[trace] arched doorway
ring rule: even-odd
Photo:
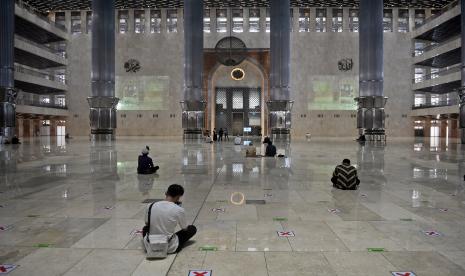
[[[206,125],[209,130],[222,127],[228,129],[230,135],[240,134],[244,134],[244,130],[251,130],[246,135],[265,135],[267,132],[266,102],[269,96],[268,58],[269,50],[261,50],[249,51],[248,57],[238,66],[225,66],[218,63],[215,58],[214,53],[205,52],[204,88],[206,88],[204,92],[207,103]],[[232,73],[233,70],[239,68],[244,73],[243,78],[237,78]]]

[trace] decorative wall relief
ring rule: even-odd
[[[126,72],[130,72],[134,73],[138,72],[141,68],[140,62],[138,60],[134,59],[130,59],[124,63],[124,67],[126,71]]]
[[[338,61],[338,69],[341,71],[348,71],[352,70],[353,66],[353,60],[350,58],[345,58]]]

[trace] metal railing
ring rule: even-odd
[[[67,56],[66,52],[61,51],[56,49],[56,48],[43,44],[37,43],[33,41],[18,35],[15,35],[15,39],[17,39],[33,45],[37,47],[47,51],[63,58],[67,58]]]
[[[424,82],[424,81],[434,79],[443,76],[448,75],[453,73],[458,72],[461,70],[461,64],[457,64],[455,65],[449,66],[439,70],[440,71],[433,72],[429,74],[427,74],[421,77],[415,78],[414,77],[413,82],[414,84]]]
[[[43,15],[40,11],[30,5],[26,3],[21,0],[15,0],[16,4],[19,7],[26,10],[31,13],[33,14],[42,20],[59,29],[63,31],[67,32],[66,27],[51,20],[47,17]]]
[[[412,57],[415,57],[420,56],[427,52],[440,47],[457,39],[460,39],[461,35],[456,35],[440,43],[438,43],[426,46],[420,49],[414,49],[416,50],[412,53]]]
[[[17,99],[16,102],[17,105],[33,106],[38,107],[52,108],[59,109],[68,109],[66,105],[61,104],[51,103],[41,102],[40,100],[28,99]]]
[[[438,13],[427,18],[420,24],[414,27],[416,28],[413,29],[417,29],[421,27],[427,23],[430,22],[436,18],[440,16],[446,12],[452,9],[458,5],[459,5],[459,1],[457,0],[456,0],[445,7],[438,12]]]
[[[56,82],[59,82],[63,84],[67,84],[67,83],[66,79],[50,74],[43,72],[38,71],[16,64],[15,65],[15,72],[21,73],[37,77]]]
[[[412,107],[412,109],[417,109],[432,108],[437,107],[452,106],[459,105],[459,100],[457,99],[448,99],[450,100],[446,100],[428,103],[414,104]]]
[[[21,105],[41,107],[52,108],[63,109],[67,109],[67,107],[65,103],[66,99],[64,95],[57,98],[54,95],[46,96],[36,94],[27,92],[20,90],[17,97],[15,101],[17,105]],[[60,99],[62,101],[55,102],[56,99]]]

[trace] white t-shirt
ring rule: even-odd
[[[171,202],[165,201],[161,201],[153,204],[151,211],[150,234],[155,235],[163,234],[172,237],[169,243],[168,249],[168,253],[175,253],[179,245],[179,241],[177,236],[173,234],[175,234],[175,230],[178,223],[181,229],[186,229],[188,226],[186,221],[185,210],[181,207]],[[150,207],[150,203],[146,209],[145,221],[147,225],[148,219],[148,208]]]
[[[234,142],[235,145],[241,145],[241,137],[235,137]]]

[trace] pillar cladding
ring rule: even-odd
[[[116,106],[119,100],[115,95],[115,17],[114,0],[92,0],[92,66],[91,81],[92,88],[91,95],[88,99],[90,110],[90,116],[91,136],[92,140],[104,140],[102,141],[114,140],[116,125]]]
[[[359,42],[359,97],[355,99],[358,104],[358,112],[357,127],[362,132],[364,131],[368,139],[374,139],[374,137],[385,137],[385,113],[384,109],[387,99],[384,95],[383,84],[384,75],[383,70],[383,0],[360,0],[360,19]]]
[[[189,139],[197,139],[202,137],[202,129],[204,126],[204,117],[206,104],[203,98],[202,87],[203,57],[203,0],[184,0],[184,53],[185,57],[184,68],[184,91],[183,100],[181,103],[182,113],[182,120],[184,132],[184,138]]]
[[[459,124],[461,131],[461,143],[465,145],[465,0],[461,0],[461,64],[461,86],[458,91],[458,93],[460,100]]]
[[[14,40],[15,18],[15,0],[1,0],[0,3],[0,144],[4,139],[9,139],[15,134],[15,105],[16,93],[14,89]]]
[[[290,0],[271,0],[270,7],[270,73],[270,99],[267,103],[269,114],[269,121],[272,137],[276,140],[290,140],[291,118],[291,111],[293,103],[290,99],[290,28]]]

